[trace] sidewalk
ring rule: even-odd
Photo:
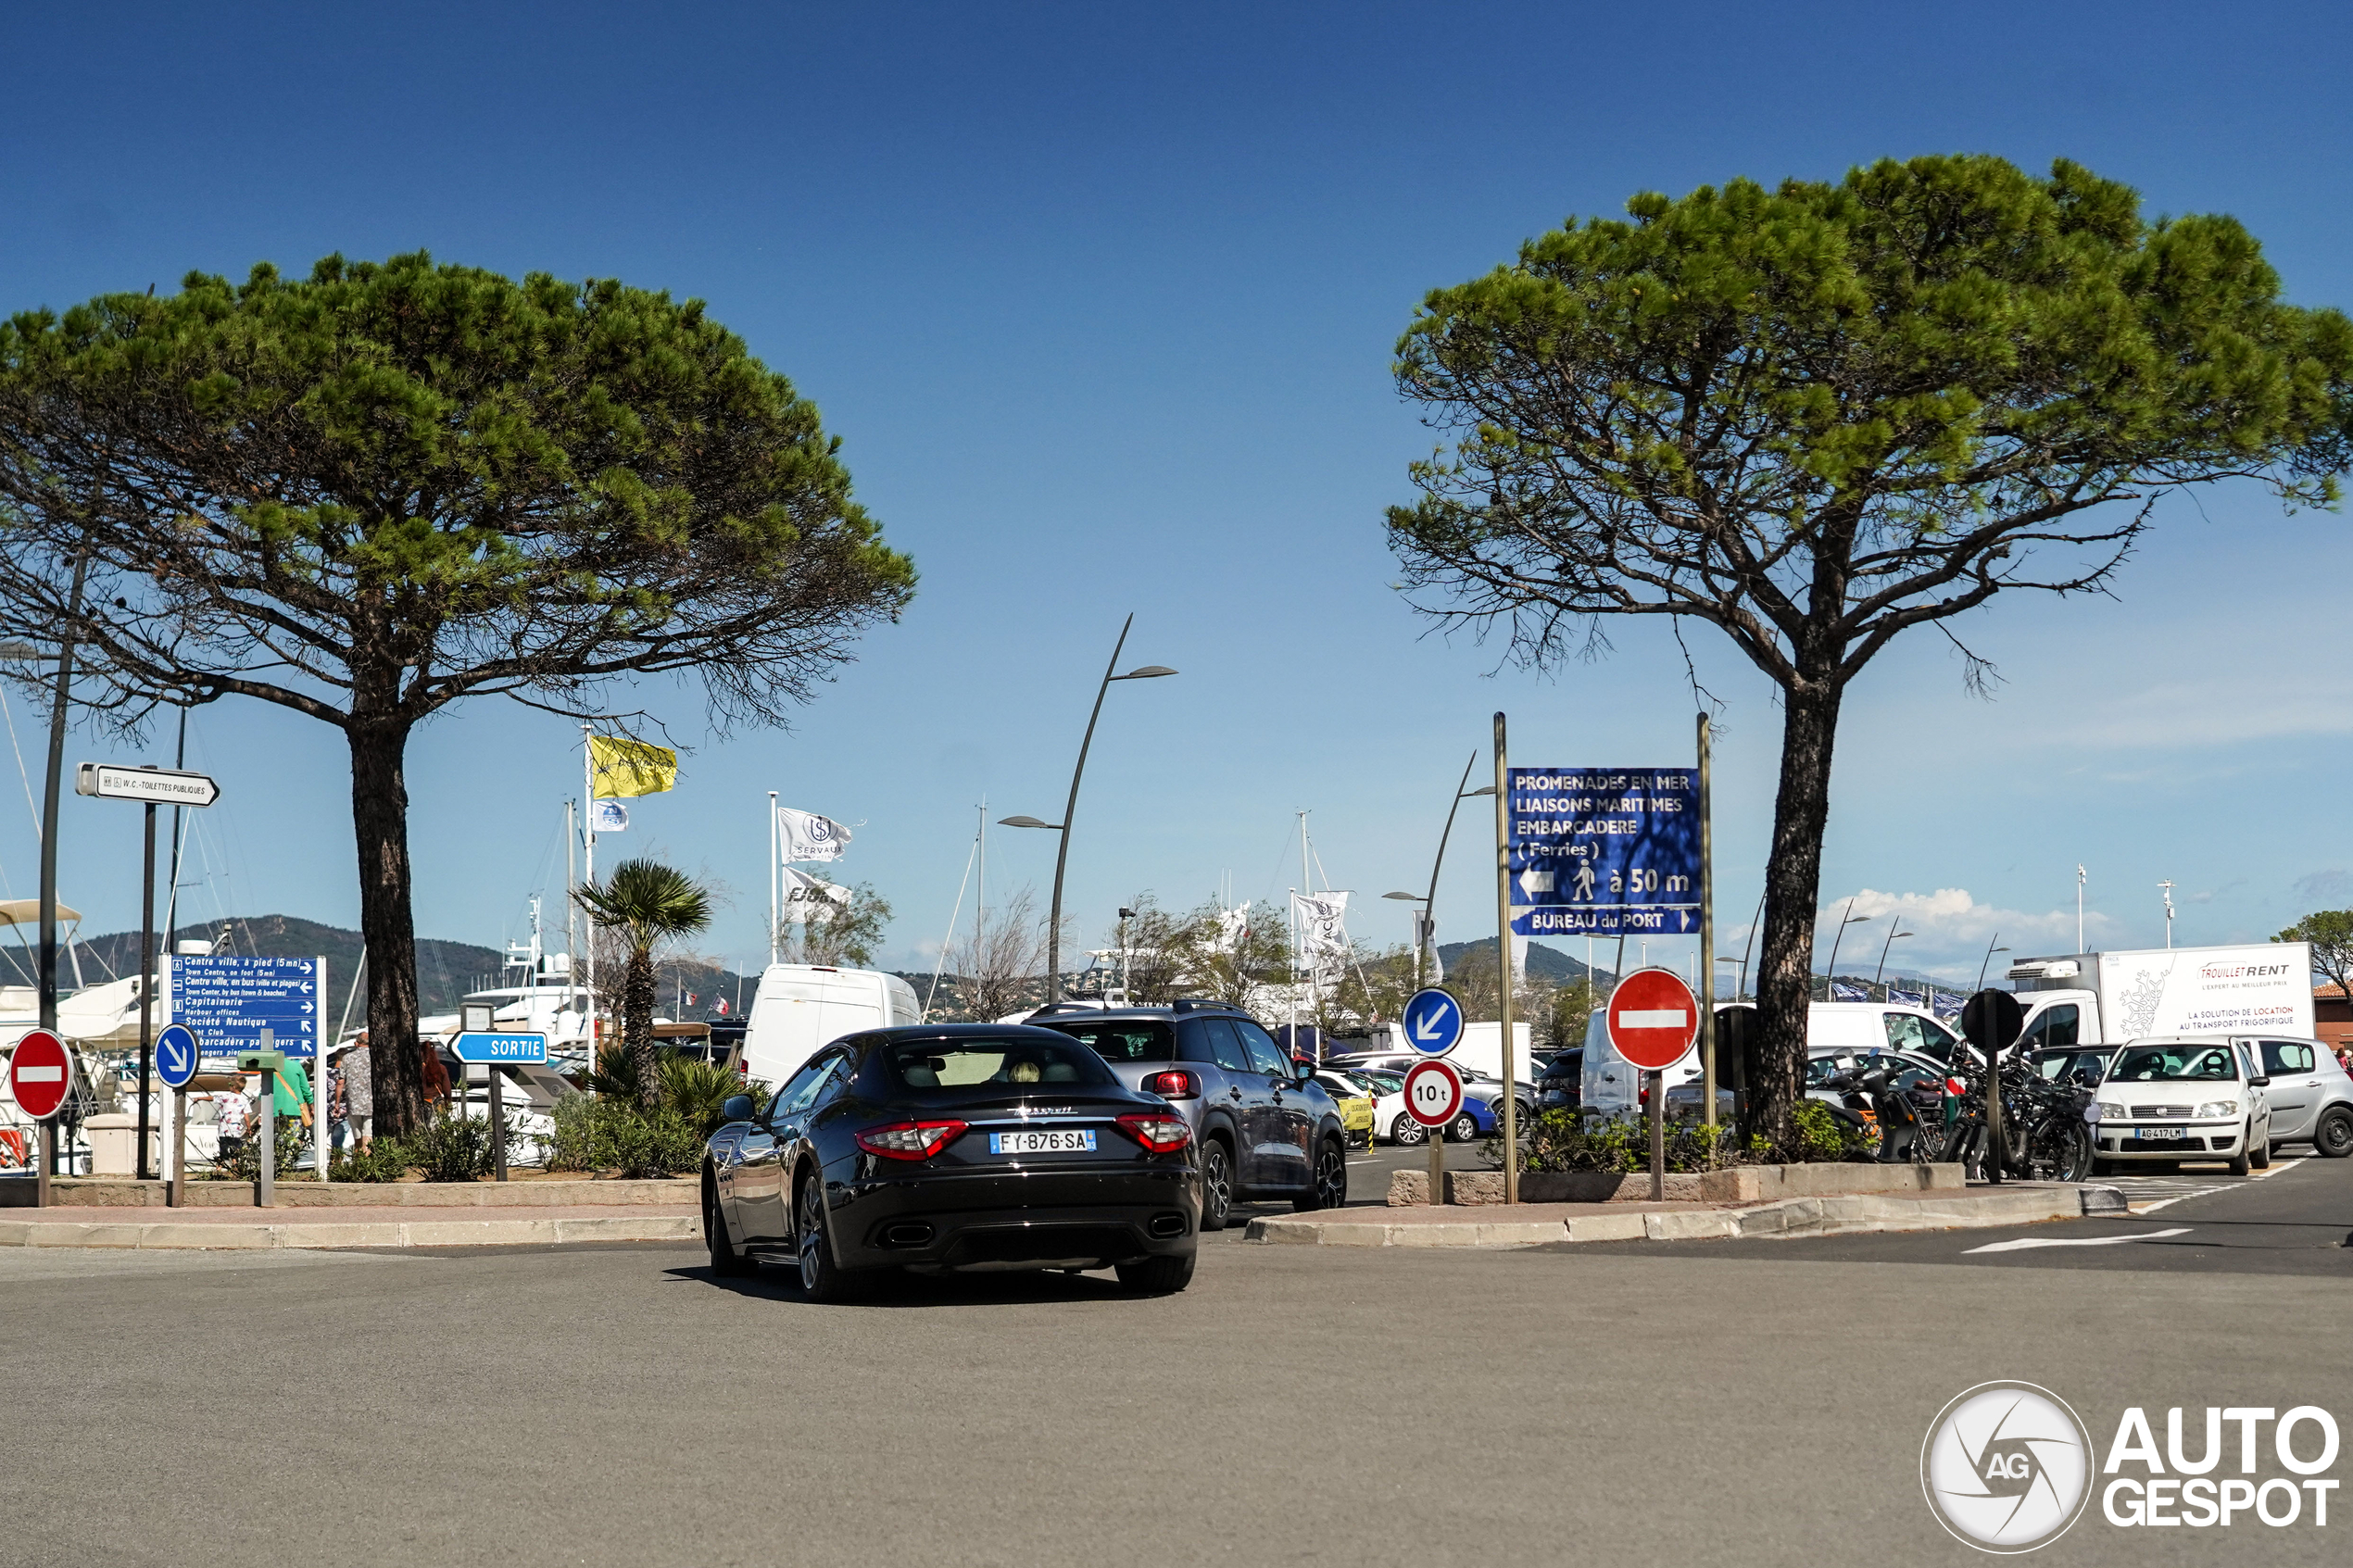
[[[1368,1247],[1517,1248],[1582,1242],[1793,1236],[2013,1225],[2122,1211],[2122,1198],[2113,1189],[2058,1184],[2012,1184],[1990,1186],[1804,1197],[1745,1204],[1680,1201],[1357,1208],[1250,1220],[1244,1239],[1261,1243]]]
[[[155,1248],[392,1248],[490,1246],[547,1246],[614,1241],[700,1241],[702,1233],[698,1205],[638,1203],[617,1205],[537,1205],[463,1219],[446,1210],[423,1218],[418,1206],[388,1205],[256,1209],[212,1208],[144,1211],[138,1218],[95,1218],[90,1208],[13,1209],[0,1216],[0,1247]]]

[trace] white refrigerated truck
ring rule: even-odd
[[[2313,1037],[2315,1015],[2309,944],[2266,943],[2252,945],[2066,955],[2022,960],[2007,972],[2026,1014],[2022,1047],[2121,1044],[2142,1036],[2259,1034],[2308,1040]]]

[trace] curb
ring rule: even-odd
[[[258,1249],[438,1248],[489,1246],[556,1246],[614,1241],[700,1241],[702,1235],[699,1217],[690,1216],[601,1216],[545,1219],[425,1220],[395,1222],[223,1224],[219,1223],[0,1221],[0,1247],[147,1249]]]
[[[1741,1209],[1584,1214],[1559,1220],[1439,1222],[1406,1224],[1293,1217],[1251,1219],[1243,1238],[1251,1242],[1319,1246],[1505,1248],[1584,1242],[1796,1237],[1903,1231],[1981,1228],[2077,1218],[2093,1210],[2092,1195],[2111,1190],[2053,1185],[1916,1198],[1863,1194],[1790,1198]]]

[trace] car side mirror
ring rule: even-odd
[[[2249,1081],[2252,1086],[2259,1087],[2267,1087],[2272,1080],[2267,1075],[2252,1077]]]
[[[753,1113],[753,1102],[750,1097],[746,1095],[736,1095],[725,1098],[721,1108],[721,1120],[725,1123],[743,1122],[750,1120]]]

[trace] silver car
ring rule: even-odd
[[[2095,1173],[2116,1164],[2224,1160],[2238,1176],[2270,1165],[2273,1136],[2271,1110],[2266,1092],[2272,1080],[2260,1071],[2253,1042],[2210,1036],[2141,1038],[2118,1049],[2097,1091]]]
[[[2272,1114],[2269,1136],[2273,1148],[2291,1142],[2310,1142],[2321,1156],[2334,1159],[2353,1155],[2353,1082],[2326,1044],[2313,1039],[2259,1038],[2243,1042],[2251,1047],[2262,1074],[2271,1080],[2264,1092]]]

